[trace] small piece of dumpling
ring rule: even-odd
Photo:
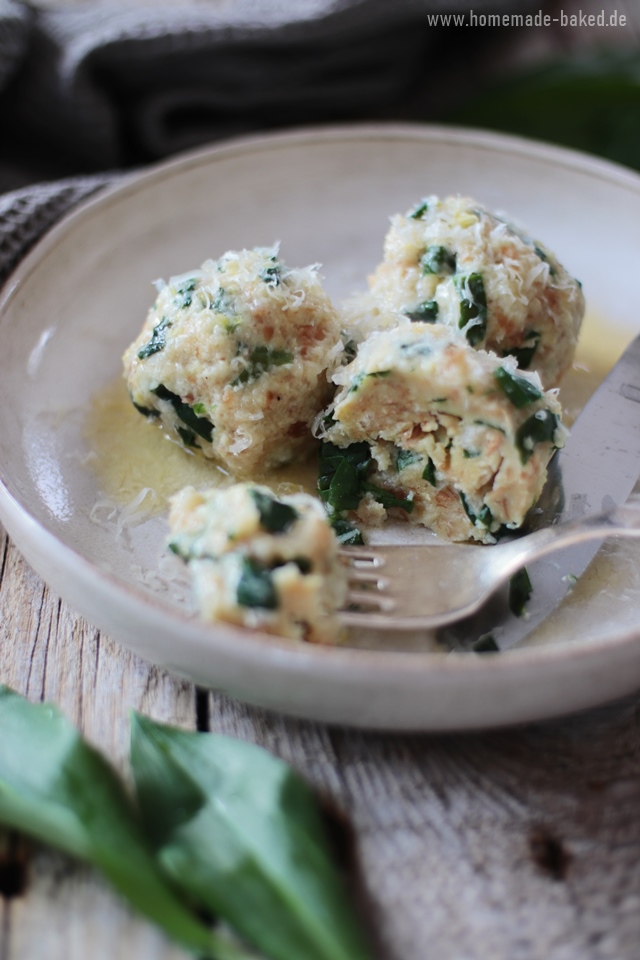
[[[347,590],[347,571],[338,558],[338,542],[320,502],[305,493],[276,498],[268,488],[244,482],[225,489],[211,489],[199,492],[192,487],[185,488],[173,498],[169,520],[171,531],[170,548],[189,565],[200,613],[207,621],[225,621],[285,637],[332,645],[340,640],[342,631],[337,612],[344,602]]]

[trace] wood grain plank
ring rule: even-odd
[[[0,680],[33,700],[47,699],[56,702],[70,719],[81,728],[84,734],[114,760],[118,760],[128,751],[129,709],[139,709],[157,719],[187,727],[195,727],[195,694],[193,685],[176,679],[146,663],[101,633],[54,595],[29,566],[9,540],[0,588]]]
[[[121,770],[128,751],[130,709],[137,709],[159,720],[194,729],[196,718],[194,686],[175,679],[140,660],[95,629],[51,593],[2,533],[0,542],[0,680],[34,700],[53,700]],[[29,880],[25,894],[8,899],[0,895],[0,959],[5,960],[97,960],[136,956],[137,960],[174,960],[185,953],[169,943],[154,927],[134,915],[111,891],[95,872],[62,856],[36,847],[29,865]]]
[[[636,960],[640,933],[640,702],[637,696],[576,718],[499,733],[446,736],[381,736],[328,728],[281,718],[212,694],[210,709],[210,728],[257,742],[295,765],[345,815],[355,838],[354,890],[366,905],[384,960],[423,960],[427,954],[442,960],[562,960],[566,958]]]
[[[5,960],[116,960],[185,960],[185,952],[167,941],[157,929],[131,913],[90,868],[72,864],[70,860],[49,851],[36,849],[31,864],[32,879],[27,896],[11,903],[9,950]]]

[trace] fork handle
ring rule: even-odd
[[[498,564],[504,572],[503,581],[524,566],[554,552],[583,542],[611,537],[640,537],[640,503],[615,505],[597,514],[589,514],[576,520],[553,524],[520,538],[492,548],[487,566],[487,577],[495,578],[488,568]]]

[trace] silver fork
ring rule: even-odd
[[[526,565],[544,556],[583,541],[613,537],[640,537],[640,503],[613,507],[601,513],[586,516],[578,520],[546,527],[528,535],[492,546],[454,545],[361,547],[345,548],[339,553],[349,569],[348,607],[341,612],[341,619],[347,626],[402,630],[439,627],[467,617],[478,610],[495,590]]]

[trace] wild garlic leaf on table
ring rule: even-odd
[[[192,914],[172,888],[154,858],[130,800],[116,774],[100,754],[85,742],[72,724],[53,705],[32,703],[0,684],[0,823],[97,866],[117,890],[137,909],[189,950],[212,960],[252,960],[250,954],[214,934]]]
[[[345,890],[328,850],[318,805],[309,787],[288,765],[253,744],[221,735],[187,732],[156,724],[141,715],[133,716],[131,760],[140,808],[161,862],[173,878],[195,900],[224,919],[250,943],[275,960],[370,960],[370,954],[349,907]]]

